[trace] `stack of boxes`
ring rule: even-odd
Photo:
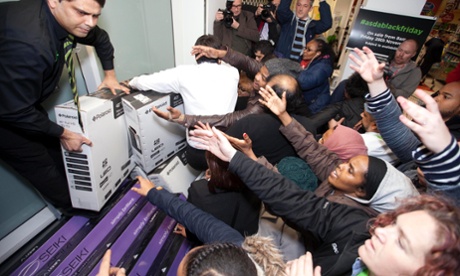
[[[134,167],[134,163],[131,159],[132,152],[129,143],[121,100],[124,93],[118,93],[114,96],[108,89],[104,89],[87,96],[80,97],[80,113],[84,132],[78,123],[78,111],[72,100],[55,107],[56,119],[57,124],[72,131],[83,135],[92,141],[92,146],[82,145],[83,152],[70,152],[62,148],[63,156],[72,204],[75,208],[99,211],[110,198],[123,180],[127,177]]]
[[[187,163],[184,156],[184,150],[186,146],[185,128],[177,124],[169,122],[156,116],[152,110],[153,105],[164,112],[169,105],[184,112],[183,103],[180,94],[171,93],[165,94],[150,91],[134,92],[128,95],[121,92],[114,95],[108,89],[104,89],[87,96],[80,96],[80,111],[83,131],[78,122],[78,112],[74,102],[70,101],[55,107],[57,123],[62,126],[74,132],[82,134],[92,141],[92,146],[82,145],[83,151],[79,153],[62,150],[72,203],[75,208],[99,211],[110,198],[121,182],[126,178],[136,165],[136,173],[144,176],[172,192],[187,194],[187,189],[192,181],[198,176],[199,172],[192,169]]]
[[[82,145],[83,152],[72,152],[62,149],[72,203],[75,208],[100,211],[113,194],[119,194],[102,213],[109,210],[99,221],[90,220],[75,216],[44,245],[43,250],[59,239],[63,247],[52,251],[57,254],[47,262],[37,261],[36,254],[19,264],[12,275],[23,275],[24,271],[42,273],[49,275],[96,275],[100,265],[100,259],[108,247],[113,248],[112,261],[116,265],[125,267],[132,275],[152,275],[160,272],[164,275],[175,275],[178,265],[191,246],[184,238],[173,233],[176,221],[151,204],[144,198],[133,191],[121,192],[126,189],[126,178],[130,175],[142,175],[172,192],[186,194],[189,186],[199,173],[191,168],[186,162],[184,153],[186,145],[185,128],[157,117],[152,110],[153,105],[164,112],[169,105],[184,112],[182,97],[175,93],[162,94],[151,91],[135,92],[127,95],[122,92],[113,95],[110,90],[100,90],[90,95],[80,97],[80,114],[83,128],[79,124],[77,108],[72,101],[56,106],[55,110],[58,124],[72,131],[83,135],[92,141],[92,146]]]
[[[173,93],[169,94],[162,94],[151,91],[144,91],[140,92],[136,92],[124,97],[122,101],[128,130],[133,151],[133,159],[139,166],[136,170],[136,174],[141,175],[149,179],[157,185],[163,187],[173,193],[182,193],[187,196],[188,194],[187,190],[190,184],[200,173],[189,166],[186,161],[185,156],[186,139],[185,134],[186,129],[175,123],[168,122],[153,114],[152,106],[164,112],[168,106],[175,108],[184,113],[184,109],[182,97],[178,94]]]

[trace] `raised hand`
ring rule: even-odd
[[[267,85],[266,88],[260,88],[259,93],[262,97],[262,99],[259,99],[260,104],[261,103],[271,110],[274,114],[278,116],[284,112],[286,111],[286,92],[283,92],[281,100],[279,97],[270,86]]]
[[[356,55],[350,54],[349,57],[356,65],[350,63],[350,68],[359,73],[364,80],[368,83],[369,91],[372,97],[374,97],[382,93],[387,90],[387,86],[383,78],[385,63],[379,63],[374,54],[368,47],[363,47],[363,50],[356,48],[353,50]]]
[[[357,48],[354,48],[353,51],[357,56],[350,54],[349,57],[356,65],[350,63],[350,68],[359,73],[364,80],[369,83],[379,79],[383,79],[383,70],[386,64],[382,63],[379,63],[374,54],[368,47],[363,47],[363,51]]]
[[[278,116],[278,117],[284,126],[291,124],[292,118],[286,111],[286,104],[287,106],[286,97],[286,92],[282,92],[281,100],[271,87],[267,85],[266,88],[260,88],[259,93],[263,98],[258,101],[271,110],[274,114]]]
[[[426,109],[412,102],[401,96],[397,98],[397,100],[402,108],[413,120],[410,120],[402,114],[400,117],[401,122],[417,134],[420,139],[426,147],[435,153],[439,153],[443,150],[450,144],[452,137],[440,114],[437,103],[432,97],[422,90],[417,89],[414,94],[426,104]]]

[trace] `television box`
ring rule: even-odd
[[[153,113],[152,108],[154,106],[160,110],[165,111],[168,105],[178,109],[183,113],[184,111],[182,98],[180,94],[172,93],[165,94],[152,91],[140,91],[134,92],[122,98],[122,102],[129,134],[133,155],[133,160],[146,172],[150,172],[186,146],[185,128],[178,124],[167,121],[157,116]]]
[[[190,185],[197,177],[201,172],[194,169],[187,163],[185,156],[185,149],[179,152],[166,162],[161,165],[148,174],[147,177],[157,186],[162,186],[167,190],[173,193],[181,193],[188,197],[188,189]]]
[[[70,152],[62,148],[63,157],[66,171],[72,204],[76,208],[99,211],[134,167],[134,163],[131,160],[131,149],[129,142],[121,99],[125,94],[121,92],[114,96],[107,88],[86,96],[80,96],[80,112],[85,136],[92,141],[92,146],[82,145],[83,152]],[[83,133],[78,121],[78,111],[72,100],[65,103],[55,106],[56,122],[63,127],[77,133]]]

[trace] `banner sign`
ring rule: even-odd
[[[419,50],[426,40],[436,20],[434,17],[413,17],[401,15],[380,12],[361,8],[355,22],[348,41],[347,48],[352,49],[355,47],[361,48],[366,45],[375,53],[388,56],[396,50],[401,43],[407,39],[413,39],[417,41],[419,45]]]

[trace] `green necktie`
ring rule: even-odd
[[[78,121],[80,126],[82,130],[83,133],[84,131],[83,126],[81,118],[80,109],[79,96],[76,85],[75,70],[75,69],[73,61],[72,51],[74,47],[74,43],[75,41],[74,36],[69,34],[67,38],[65,40],[64,45],[65,61],[68,71],[69,77],[69,81],[73,95],[73,99],[74,103],[77,107],[78,113]]]

